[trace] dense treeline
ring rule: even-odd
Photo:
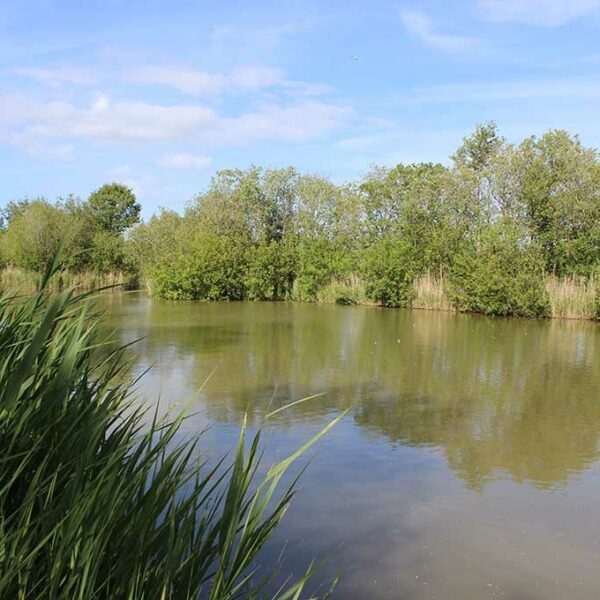
[[[148,221],[129,230],[126,241],[119,232],[118,250],[95,251],[86,257],[97,268],[103,268],[103,259],[119,256],[118,264],[142,272],[154,294],[171,299],[225,299],[335,301],[342,303],[372,302],[387,306],[428,305],[418,295],[418,282],[429,281],[427,289],[443,304],[462,310],[499,315],[542,316],[555,312],[553,293],[566,294],[556,281],[585,282],[588,305],[591,289],[595,311],[595,275],[600,266],[600,159],[596,150],[583,147],[578,137],[558,130],[512,145],[500,136],[493,122],[478,126],[451,158],[449,166],[427,163],[373,169],[361,182],[337,186],[323,176],[300,174],[294,168],[219,171],[205,192],[192,199],[183,215],[165,209]],[[44,212],[59,210],[77,214],[82,205],[69,201],[57,208],[43,203]],[[10,218],[4,236],[13,253],[18,235]],[[99,248],[105,248],[110,244],[100,235]]]
[[[0,237],[0,260],[3,267],[15,267],[27,272],[42,273],[62,245],[67,268],[74,273],[94,273],[99,275],[118,272],[132,275],[136,274],[136,265],[128,258],[124,233],[139,222],[140,207],[132,191],[124,185],[112,183],[95,190],[85,202],[74,196],[59,200],[53,204],[42,198],[9,202],[2,212],[2,233]]]

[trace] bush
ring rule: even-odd
[[[294,283],[293,294],[294,300],[313,302],[317,300],[317,296],[319,291],[323,286],[327,285],[335,273],[334,260],[334,254],[331,247],[327,240],[321,239],[316,239],[312,240],[305,240],[300,246],[298,250],[298,266]]]
[[[410,306],[413,296],[413,287],[412,283],[415,276],[415,260],[413,247],[403,240],[391,239],[382,239],[366,251],[363,267],[363,274],[366,284],[366,293],[369,298],[387,307],[405,307]]]
[[[51,204],[44,199],[29,201],[23,201],[13,206],[11,217],[6,231],[3,235],[3,245],[6,255],[7,262],[22,269],[43,272],[57,251],[62,239],[67,234],[69,222],[67,215],[58,207]]]
[[[127,366],[122,349],[97,353],[99,321],[93,315],[88,302],[68,291],[52,297],[46,290],[47,278],[41,292],[17,303],[5,296],[0,299],[0,581],[0,598],[51,598],[141,598],[182,599],[204,597],[214,600],[257,597],[272,576],[255,567],[255,558],[283,516],[294,493],[293,487],[276,499],[275,487],[294,460],[333,423],[291,456],[271,468],[262,481],[256,481],[260,435],[256,435],[245,455],[244,428],[230,469],[218,464],[212,468],[195,462],[198,438],[184,444],[178,439],[182,418],[151,419],[130,394],[132,383],[127,383]],[[313,570],[312,565],[302,577],[273,596],[280,599],[297,598]]]
[[[104,231],[100,231],[93,237],[90,251],[89,262],[92,269],[98,273],[105,273],[117,271],[121,271],[126,269],[125,249],[125,244],[122,236]]]
[[[290,244],[285,242],[260,243],[252,249],[249,260],[248,269],[245,280],[245,284],[248,300],[283,300],[291,297],[294,277],[294,255]]]
[[[500,222],[489,227],[483,234],[479,244],[466,247],[455,256],[450,273],[450,295],[453,302],[459,310],[479,312],[489,315],[534,317],[547,316],[550,310],[549,301],[545,287],[543,267],[543,257],[535,245],[525,243],[516,227],[509,223]]]
[[[245,285],[246,259],[244,249],[226,237],[204,233],[196,236],[189,245],[165,256],[151,269],[149,275],[153,290],[158,296],[169,299],[214,300],[239,300],[245,297]]]

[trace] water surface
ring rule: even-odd
[[[278,303],[177,303],[153,300],[142,294],[107,295],[109,322],[123,341],[144,338],[134,346],[136,372],[153,367],[139,385],[140,393],[163,408],[193,399],[194,416],[184,425],[189,433],[211,426],[204,438],[205,451],[216,457],[230,451],[245,412],[255,427],[270,409],[321,391],[324,395],[283,412],[270,424],[265,439],[267,464],[288,454],[346,408],[351,410],[315,449],[294,503],[262,560],[273,561],[286,542],[285,572],[300,572],[314,556],[332,556],[320,572],[319,581],[341,576],[334,598],[463,600],[467,598],[552,599],[595,599],[600,597],[600,494],[600,366],[596,349],[600,334],[596,324],[582,322],[513,320],[420,311]]]

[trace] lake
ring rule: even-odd
[[[300,573],[313,557],[328,558],[314,583],[341,577],[334,599],[425,599],[506,598],[516,600],[600,598],[600,460],[600,363],[596,348],[600,341],[598,325],[588,322],[499,319],[435,312],[285,303],[180,303],[152,300],[142,293],[106,295],[108,322],[122,342],[142,338],[132,349],[136,375],[151,367],[138,385],[140,395],[164,409],[177,404],[191,404],[183,435],[205,429],[203,449],[211,457],[220,457],[233,447],[245,412],[254,428],[271,409],[315,393],[323,395],[284,411],[268,423],[264,438],[265,466],[293,451],[346,408],[349,412],[310,453],[297,497],[261,560],[273,563],[286,543],[282,573]]]

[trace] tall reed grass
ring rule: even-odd
[[[367,304],[369,303],[366,293],[364,283],[356,276],[352,275],[346,278],[334,278],[326,285],[317,291],[317,302],[330,303],[334,303],[344,305]]]
[[[76,272],[63,270],[54,275],[47,284],[49,289],[53,291],[61,291],[71,287],[76,287],[82,290],[92,290],[117,286],[132,288],[137,287],[137,280],[135,275],[121,272],[107,273],[97,273],[92,271]],[[0,284],[3,289],[31,292],[38,290],[43,279],[43,273],[24,270],[13,267],[8,267],[0,271]]]
[[[440,310],[448,311],[456,309],[447,295],[445,278],[442,276],[434,276],[428,273],[424,275],[416,278],[413,283],[413,296],[412,307],[417,309]]]
[[[595,277],[570,277],[558,278],[551,276],[546,279],[546,289],[550,302],[551,317],[556,318],[587,319],[593,319],[597,318],[598,283]]]
[[[231,464],[210,465],[196,461],[199,438],[183,443],[177,435],[184,416],[159,418],[148,413],[132,396],[133,381],[126,382],[127,361],[124,348],[99,350],[99,321],[88,296],[71,290],[50,294],[50,271],[40,280],[40,290],[26,299],[3,294],[0,298],[0,599],[159,599],[202,598],[212,599],[254,598],[266,590],[272,575],[257,568],[254,560],[282,518],[295,492],[294,485],[277,493],[283,475],[303,452],[330,427],[332,423],[295,453],[273,466],[262,479],[257,479],[260,432],[252,438],[247,453],[244,426]],[[304,575],[268,596],[282,600],[299,598],[316,566],[310,565]]]

